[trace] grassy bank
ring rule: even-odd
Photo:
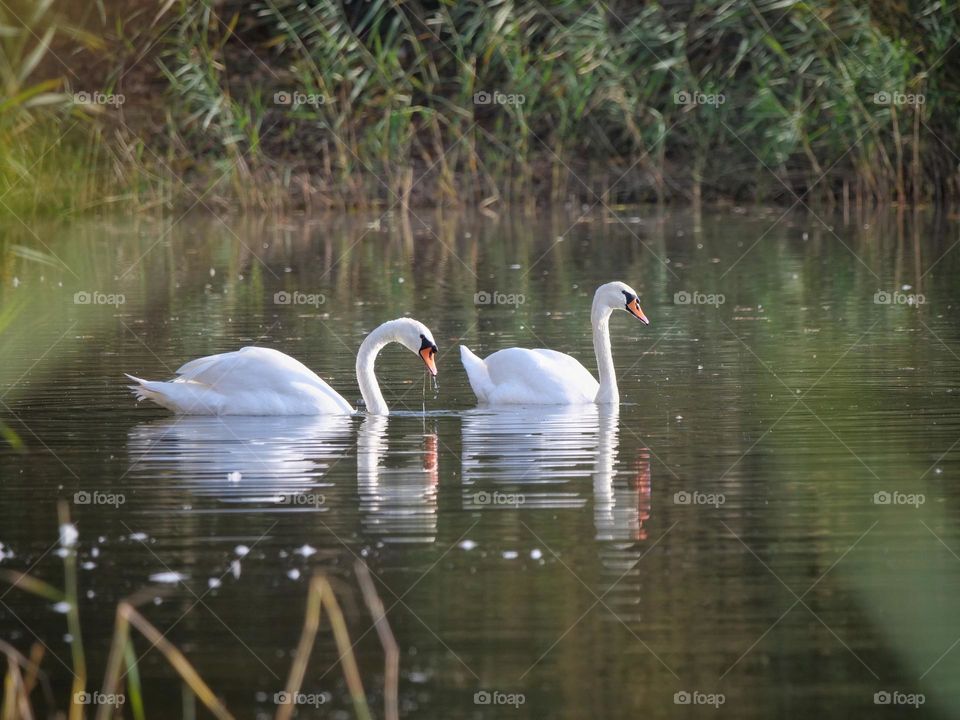
[[[352,2],[281,0],[93,4],[81,11],[56,0],[45,3],[12,2],[0,8],[4,100],[0,108],[0,202],[15,208],[88,209],[98,207],[337,207],[448,204],[618,203],[698,201],[941,204],[960,197],[960,77],[950,71],[960,62],[960,15],[957,0],[907,3],[761,0],[749,3],[656,4],[569,2],[422,3],[387,0]]]

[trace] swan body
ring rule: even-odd
[[[547,349],[510,348],[498,351],[482,360],[465,346],[461,346],[461,359],[474,392],[481,403],[493,405],[506,405],[581,404],[594,402],[599,388],[599,383],[583,365],[570,355]]]
[[[246,347],[240,350],[204,357],[186,363],[175,372],[179,376],[171,381],[150,381],[126,375],[137,384],[130,387],[139,400],[148,399],[178,414],[199,415],[254,415],[258,416],[352,414],[354,410],[350,403],[301,362],[277,350],[257,347]],[[392,342],[398,342],[421,356],[431,374],[436,374],[435,356],[437,349],[429,329],[423,324],[408,318],[400,318],[383,324],[370,333],[361,345],[356,365],[358,383],[368,412],[387,416],[389,410],[380,391],[374,371],[375,358],[382,348]]]
[[[620,402],[609,337],[609,318],[614,310],[626,310],[646,324],[650,324],[640,308],[636,291],[621,282],[612,282],[601,286],[595,293],[591,314],[594,347],[599,368],[600,382],[576,359],[566,354],[546,349],[509,348],[494,353],[482,360],[465,346],[461,346],[461,358],[472,388],[480,403],[489,405],[614,404]]]

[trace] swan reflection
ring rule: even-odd
[[[316,507],[324,503],[322,479],[329,469],[348,453],[351,446],[352,422],[349,416],[326,415],[305,417],[179,416],[137,425],[128,432],[129,472],[139,480],[174,481],[195,495],[216,498],[223,502],[272,502],[289,506]]]
[[[647,533],[643,523],[649,519],[651,503],[650,451],[645,447],[638,450],[634,461],[618,472],[619,440],[619,409],[614,407],[600,413],[597,450],[593,476],[594,500],[594,519],[597,540],[629,541],[646,539]]]
[[[358,434],[357,449],[357,483],[360,500],[361,521],[365,534],[375,536],[386,542],[399,543],[434,542],[437,534],[438,440],[436,433],[405,435],[391,447],[387,436],[389,417],[380,415],[369,415],[363,421]]]
[[[469,510],[512,509],[564,509],[585,507],[589,500],[586,479],[591,478],[596,538],[600,540],[631,541],[646,539],[643,523],[649,518],[651,489],[649,451],[642,448],[635,463],[626,471],[619,464],[619,412],[617,407],[579,406],[546,406],[499,409],[481,408],[464,413],[462,427],[463,508]]]

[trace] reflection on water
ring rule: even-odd
[[[553,406],[535,407],[519,407],[513,409],[481,408],[464,412],[462,422],[462,469],[464,508],[477,509],[516,508],[519,502],[526,509],[582,508],[589,501],[578,481],[587,476],[595,460],[598,431],[596,407]]]
[[[387,542],[433,542],[437,534],[438,441],[436,433],[398,437],[392,441],[388,436],[389,417],[368,415],[359,424],[347,415],[300,417],[180,416],[138,424],[129,431],[130,480],[140,483],[171,483],[197,497],[212,499],[218,503],[207,510],[216,513],[218,504],[255,503],[264,505],[264,513],[274,504],[277,512],[302,511],[334,511],[360,515],[363,533]],[[344,487],[342,472],[330,472],[352,454],[356,443],[356,488]]]
[[[382,416],[366,416],[360,425],[357,441],[357,485],[359,497],[359,508],[364,532],[385,542],[432,542],[436,539],[437,523],[438,450],[436,433],[424,433],[417,447],[415,438],[404,438],[401,447],[391,447],[386,434],[390,418]]]
[[[323,480],[330,467],[341,460],[352,445],[352,422],[349,416],[330,415],[305,417],[178,416],[136,425],[129,431],[128,450],[131,463],[130,472],[138,481],[176,484],[194,495],[215,498],[225,503],[248,502],[273,502],[288,508],[312,509],[323,503],[309,503],[303,494],[309,491],[322,492]]]
[[[641,540],[647,537],[641,523],[649,518],[651,489],[649,451],[639,449],[636,463],[624,473],[619,466],[619,407],[583,406],[517,406],[509,408],[480,408],[464,412],[462,422],[462,478],[463,508],[467,510],[560,510],[593,506],[596,540]]]
[[[634,462],[627,462],[625,471],[619,468],[619,408],[602,408],[598,416],[599,435],[593,479],[594,505],[594,518],[597,540],[615,540],[626,541],[645,540],[647,536],[645,524],[650,517],[652,492],[650,454],[648,448],[637,448]]]
[[[641,209],[624,224],[607,215],[480,218],[439,213],[419,218],[200,218],[37,223],[36,232],[53,255],[41,261],[15,249],[37,241],[19,222],[0,233],[0,420],[23,438],[25,453],[0,448],[0,565],[61,584],[64,568],[51,546],[57,535],[56,500],[65,498],[77,523],[83,636],[91,678],[102,675],[117,602],[165,573],[188,579],[144,609],[240,717],[270,716],[299,637],[306,577],[319,570],[336,580],[369,693],[383,688],[383,656],[355,594],[351,567],[362,557],[372,570],[401,650],[401,715],[406,718],[670,718],[709,713],[722,717],[871,717],[877,691],[924,692],[927,702],[911,717],[960,717],[960,561],[960,444],[957,221],[931,215],[816,218],[779,209],[746,208],[701,215]],[[439,345],[440,396],[424,391],[423,367],[403,349],[385,348],[376,370],[392,414],[388,417],[177,418],[133,401],[122,372],[165,378],[185,360],[254,344],[279,349],[299,359],[355,403],[357,347],[371,327],[404,313],[428,322]],[[593,289],[612,278],[625,280],[640,291],[651,327],[617,323],[611,339],[623,403],[617,411],[592,407],[479,409],[455,352],[461,341],[483,356],[506,346],[552,347],[594,366],[588,318]],[[38,639],[46,645],[44,668],[67,697],[71,651],[62,615],[34,597],[12,591],[0,597],[0,636],[27,654]],[[350,715],[352,708],[329,635],[320,634],[304,690],[329,697],[323,716]],[[181,686],[166,665],[138,639],[149,716],[179,717]],[[674,694],[723,692],[722,708],[678,708]],[[477,691],[523,692],[519,708],[475,704]],[[77,293],[125,296],[117,306],[73,302]],[[483,295],[525,298],[516,305],[477,302]],[[918,504],[877,503],[877,497],[925,497]],[[891,300],[918,293],[923,304]]]

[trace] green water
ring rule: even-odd
[[[272,717],[300,634],[309,575],[325,571],[340,593],[372,709],[383,715],[384,657],[352,572],[358,558],[369,564],[400,647],[399,713],[406,718],[528,718],[956,716],[960,711],[960,530],[957,279],[960,262],[958,223],[932,217],[824,217],[768,211],[657,214],[646,208],[614,217],[558,214],[498,219],[449,215],[374,218],[117,220],[110,222],[6,224],[2,240],[0,418],[23,439],[24,452],[0,452],[0,564],[63,585],[63,562],[57,553],[56,500],[67,499],[79,533],[80,611],[92,690],[100,686],[117,601],[151,586],[143,613],[180,649],[238,717]],[[314,369],[351,402],[359,400],[353,358],[364,335],[384,320],[407,314],[429,325],[439,345],[439,395],[426,385],[420,360],[396,345],[382,352],[376,371],[393,414],[388,418],[177,418],[131,397],[122,373],[164,379],[188,359],[254,344],[281,349]],[[612,320],[613,351],[620,379],[620,410],[478,410],[458,357],[460,342],[482,355],[512,345],[561,349],[595,370],[588,315],[593,289],[616,278],[639,290],[649,328],[620,312]],[[48,647],[43,661],[62,710],[69,699],[70,654],[65,617],[43,599],[0,588],[0,637],[26,652],[35,641]],[[338,717],[353,710],[326,625],[302,686],[319,704],[299,708],[299,717]],[[148,717],[179,717],[181,685],[156,649],[136,636]],[[923,694],[923,706],[877,707],[877,692]],[[150,583],[159,573],[182,575],[181,583]]]

